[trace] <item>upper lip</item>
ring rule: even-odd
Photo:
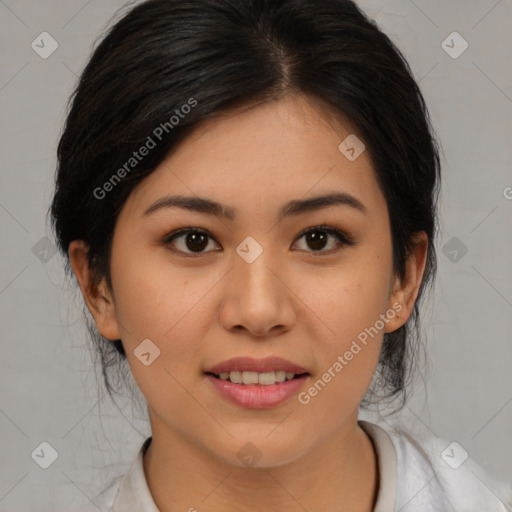
[[[298,374],[308,373],[306,369],[294,363],[279,357],[270,356],[262,359],[258,359],[247,357],[238,357],[227,360],[213,366],[206,370],[206,372],[217,374],[222,372],[241,371],[251,371],[261,373],[273,371],[283,371]]]

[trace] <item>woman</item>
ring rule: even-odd
[[[383,398],[402,400],[418,337],[420,300],[435,274],[436,205],[439,182],[439,156],[424,100],[400,51],[351,1],[151,0],[137,5],[114,25],[93,54],[77,86],[59,147],[56,189],[51,211],[58,243],[78,281],[97,330],[96,342],[104,363],[109,390],[108,368],[113,356],[126,361],[147,403],[152,432],[127,473],[110,484],[94,503],[104,511],[249,511],[505,511],[504,498],[491,491],[479,468],[452,446],[449,453],[460,463],[456,470],[440,456],[447,443],[430,439],[419,446],[413,438],[358,419],[359,406]]]

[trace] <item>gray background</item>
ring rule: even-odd
[[[42,238],[52,236],[44,218],[52,195],[56,145],[65,115],[66,101],[90,53],[91,47],[113,14],[125,1],[54,1],[0,0],[1,54],[0,98],[2,166],[0,196],[0,322],[1,328],[0,393],[0,511],[72,510],[88,503],[91,496],[103,487],[107,478],[124,472],[150,431],[142,411],[133,408],[129,398],[120,401],[121,412],[104,395],[99,372],[86,339],[81,299],[72,282],[64,280],[63,261]],[[438,241],[439,271],[436,288],[424,310],[428,368],[425,385],[419,380],[410,401],[397,421],[412,421],[416,428],[430,431],[449,442],[456,440],[478,462],[496,476],[510,480],[512,473],[512,346],[510,334],[512,323],[512,187],[512,82],[511,59],[512,5],[511,0],[452,1],[366,0],[360,3],[406,55],[425,95],[443,150],[443,189],[440,207],[441,235]],[[43,440],[51,444],[59,454],[57,460],[45,471],[30,456]],[[46,59],[41,58],[30,45],[45,30],[58,42],[58,49]],[[450,57],[440,44],[455,30],[469,43],[468,49],[457,58]],[[460,43],[448,38],[448,44],[458,51]]]

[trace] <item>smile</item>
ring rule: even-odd
[[[205,369],[204,375],[215,391],[223,400],[244,408],[259,409],[266,409],[276,407],[284,403],[300,392],[311,375],[305,368],[300,365],[277,356],[271,356],[261,359],[257,359],[249,357],[235,357]]]

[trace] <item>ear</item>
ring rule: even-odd
[[[405,275],[401,280],[399,276],[395,276],[388,306],[389,310],[393,309],[397,314],[387,322],[385,332],[392,332],[396,330],[406,323],[413,311],[418,294],[426,264],[428,241],[428,237],[424,231],[415,234],[414,239],[414,245],[407,258],[406,263]]]
[[[99,284],[94,279],[93,273],[89,267],[88,258],[88,248],[84,241],[80,240],[75,240],[70,243],[68,251],[71,265],[74,273],[79,283],[80,287],[88,308],[94,318],[97,328],[101,335],[108,339],[113,340],[121,339],[121,336],[116,316],[115,306],[112,294],[107,285],[104,277]]]

